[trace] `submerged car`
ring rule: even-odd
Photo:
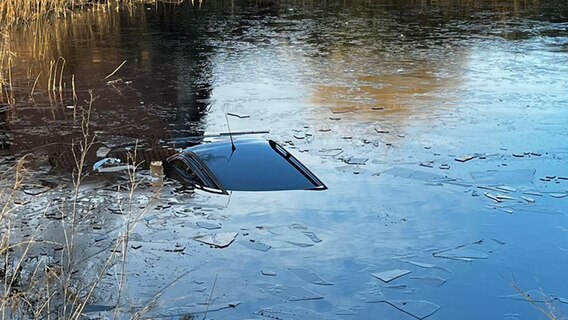
[[[316,176],[290,153],[274,141],[261,139],[247,138],[238,138],[229,140],[209,143],[187,148],[168,159],[168,176],[179,180],[183,183],[207,191],[226,194],[230,191],[266,191],[289,190],[324,190],[328,188]]]

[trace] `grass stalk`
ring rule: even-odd
[[[34,99],[33,98],[34,92],[41,75],[42,75],[42,71],[40,71],[40,72],[36,78],[32,87],[30,94],[30,98]]]

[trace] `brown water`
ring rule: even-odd
[[[150,316],[173,317],[203,312],[209,301],[208,318],[359,319],[416,319],[435,311],[428,319],[536,319],[541,316],[535,307],[515,296],[512,279],[524,290],[535,289],[549,295],[537,302],[543,309],[556,308],[559,315],[568,315],[568,279],[564,269],[568,262],[568,179],[568,143],[568,9],[564,1],[440,1],[272,2],[250,3],[205,1],[200,9],[186,4],[139,7],[123,13],[87,11],[42,27],[25,28],[10,34],[16,104],[3,112],[4,162],[26,151],[51,154],[51,163],[69,168],[70,159],[63,161],[65,145],[80,136],[80,109],[92,88],[95,97],[90,125],[100,145],[129,147],[137,140],[148,150],[145,161],[164,157],[187,144],[206,141],[227,130],[225,112],[251,117],[229,119],[232,131],[270,131],[264,136],[282,143],[330,187],[326,192],[235,192],[229,197],[177,192],[172,181],[160,197],[160,208],[153,205],[137,228],[133,243],[143,246],[131,252],[128,267],[129,295],[125,306],[142,307],[166,287]],[[114,206],[112,181],[102,185],[112,187],[85,194],[98,209],[95,222],[114,227],[119,219],[105,208]],[[224,249],[213,249],[192,239],[212,232],[238,232],[236,242]],[[64,56],[63,92],[46,93],[50,62]],[[84,246],[104,247],[106,228],[87,231]],[[40,173],[63,184],[70,173],[39,163]],[[410,270],[409,274],[386,283],[371,275],[393,269]],[[96,305],[115,305],[111,296],[100,294]],[[55,190],[34,203],[39,208],[51,197],[62,198]],[[148,201],[149,189],[142,189],[137,199],[142,206]],[[220,223],[221,230],[204,230],[203,223]],[[38,87],[30,98],[31,87],[39,73]],[[73,75],[78,98],[75,104],[72,93]],[[125,64],[109,79],[104,78],[126,60]],[[454,159],[466,156],[476,156],[465,163]]]

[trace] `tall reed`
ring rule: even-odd
[[[158,0],[111,0],[107,1],[103,4],[98,4],[98,1],[88,0],[2,0],[0,3],[0,26],[10,26],[27,23],[31,21],[44,18],[50,16],[66,16],[70,14],[75,10],[79,10],[89,6],[98,6],[115,7],[122,4],[131,5],[137,3],[153,3]],[[174,3],[180,3],[185,0],[175,0]]]

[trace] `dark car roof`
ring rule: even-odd
[[[226,190],[257,191],[284,190],[309,189],[326,189],[322,182],[292,155],[274,141],[270,140],[247,138],[234,139],[234,151],[230,140],[209,143],[185,149],[181,154],[194,154],[209,170]]]

